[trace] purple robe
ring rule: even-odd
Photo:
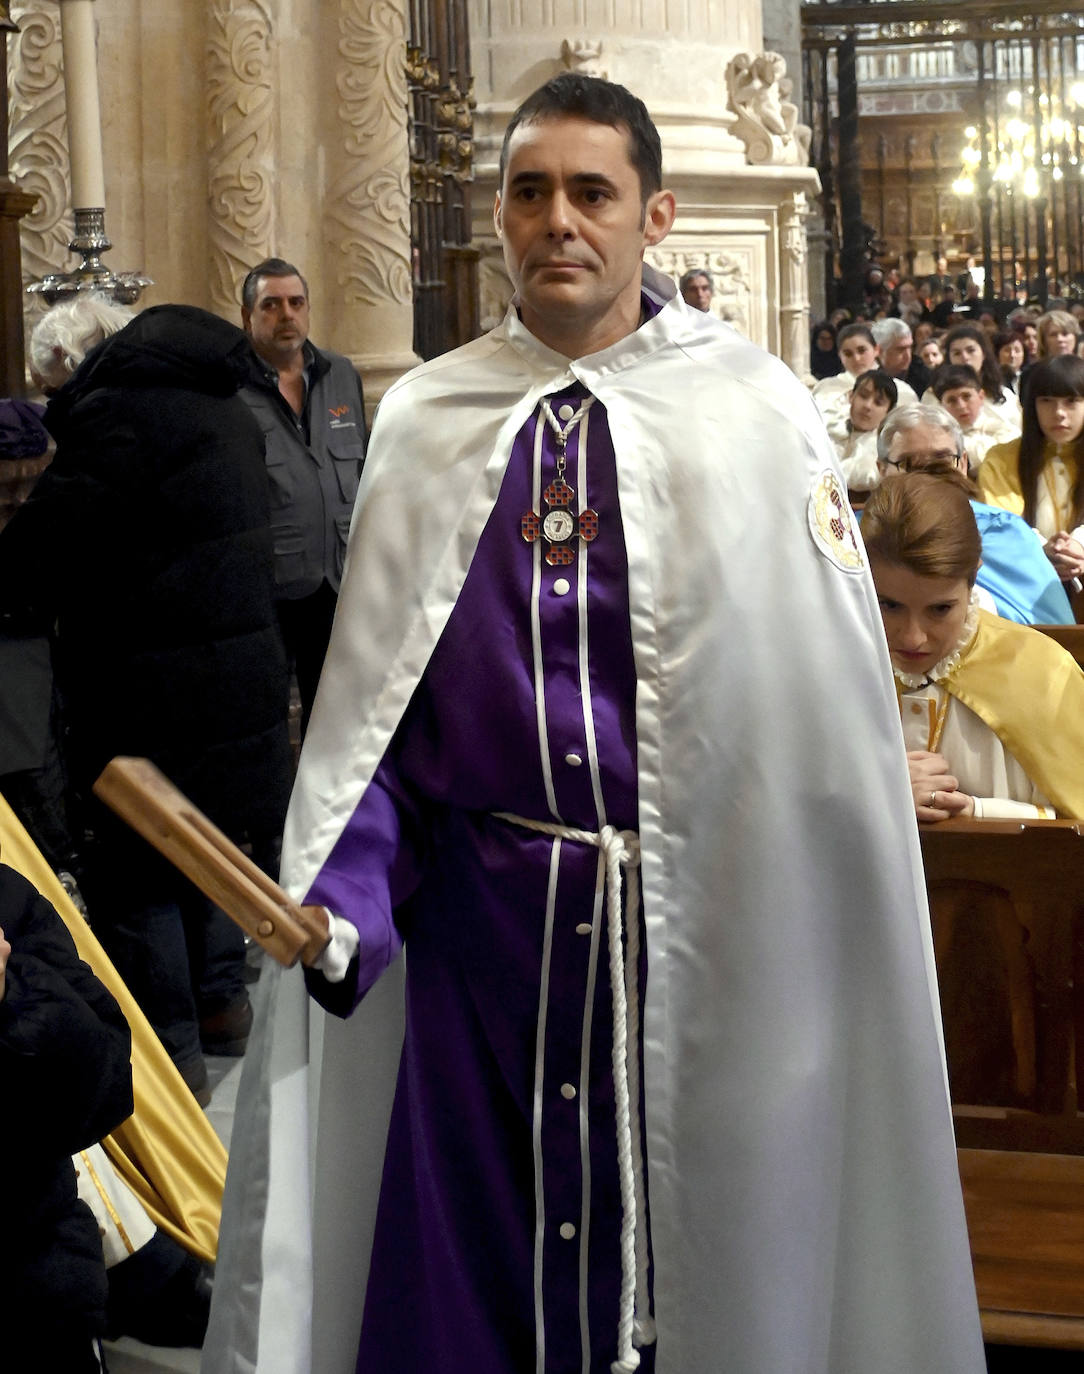
[[[573,512],[587,505],[599,513],[599,536],[589,545],[575,539],[575,562],[554,568],[520,535],[520,519],[555,475],[555,435],[538,411],[521,431],[465,584],[392,744],[307,897],[350,919],[360,933],[360,957],[340,987],[310,974],[310,988],[328,1009],[348,1013],[406,942],[406,1036],[389,1136],[357,1368],[370,1374],[505,1374],[605,1372],[616,1357],[621,1227],[602,860],[598,849],[526,831],[492,814],[501,811],[598,832],[603,825],[637,828],[635,676],[630,636],[627,571],[613,450],[603,409],[595,403],[569,436],[566,478],[576,492]],[[577,408],[586,392],[577,385],[549,398],[555,416]],[[541,427],[540,477],[535,471],[537,428]],[[647,1346],[640,1367],[654,1368],[653,1347]]]

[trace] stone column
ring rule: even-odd
[[[326,179],[322,197],[322,249],[325,279],[326,334],[332,346],[350,356],[368,381],[367,400],[374,403],[396,377],[419,361],[413,351],[413,316],[406,66],[407,15],[404,0],[339,0],[320,5],[324,53],[335,58],[320,79],[321,137],[326,149]]]

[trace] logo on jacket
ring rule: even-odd
[[[350,414],[350,407],[347,403],[334,407],[329,407],[330,429],[351,428],[357,428],[356,423],[353,419],[343,419]]]

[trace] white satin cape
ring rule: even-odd
[[[864,567],[848,571],[810,531],[809,493],[837,464],[812,400],[785,366],[709,316],[686,308],[670,282],[645,268],[644,288],[669,300],[657,317],[608,350],[571,363],[530,336],[513,312],[488,336],[414,370],[386,393],[373,433],[334,634],[287,822],[286,870],[293,895],[303,895],[381,758],[453,606],[502,478],[513,439],[542,396],[578,377],[605,406],[616,451],[635,652],[643,897],[649,953],[645,1022],[645,1088],[659,1374],[982,1374],[984,1364],[945,1083],[925,895],[896,701],[872,585]],[[264,977],[237,1108],[212,1321],[203,1374],[345,1374],[353,1369],[386,1126],[401,1038],[401,963],[388,972],[347,1024],[307,1005],[299,972]]]

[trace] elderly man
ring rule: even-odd
[[[713,279],[708,269],[691,269],[682,274],[679,284],[681,294],[686,303],[698,310],[708,313],[713,294]]]
[[[361,382],[349,359],[315,347],[309,339],[309,299],[307,282],[293,265],[276,257],[255,265],[242,286],[242,322],[254,349],[251,380],[241,393],[263,430],[270,491],[279,618],[287,652],[296,673],[302,705],[302,729],[307,723],[328,641],[340,583],[347,536],[365,451],[365,421]]]
[[[982,562],[975,583],[992,597],[993,607],[1001,617],[1025,624],[1073,623],[1074,617],[1064,589],[1032,528],[1020,517],[972,498],[971,503],[982,541]],[[955,468],[967,479],[969,465],[962,428],[941,405],[925,403],[898,407],[887,416],[878,433],[878,469],[882,480],[898,472]],[[968,481],[974,495],[978,490]]]
[[[938,1034],[921,876],[899,718],[871,584],[834,458],[808,394],[786,366],[687,303],[642,259],[671,229],[676,201],[662,183],[660,138],[643,104],[619,85],[567,72],[540,87],[514,114],[503,143],[494,222],[515,294],[504,322],[488,335],[407,375],[383,399],[353,533],[347,579],[288,823],[288,881],[299,898],[332,911],[332,942],[309,990],[353,1025],[328,1029],[315,1153],[316,1303],[310,1338],[302,1238],[308,1181],[276,1164],[293,1140],[306,1158],[305,1086],[299,1072],[300,978],[267,979],[271,1058],[253,1062],[239,1107],[220,1279],[239,1299],[212,1319],[227,1368],[462,1374],[718,1371],[734,1374],[979,1374],[983,1363]],[[271,1190],[262,1232],[245,1221],[266,1196],[257,1081],[270,1083]],[[405,1007],[392,967],[407,945]]]
[[[889,318],[875,321],[871,327],[875,339],[880,349],[881,365],[894,379],[900,392],[900,404],[917,402],[930,384],[931,373],[924,363],[913,355],[913,338],[910,325],[902,319]]]

